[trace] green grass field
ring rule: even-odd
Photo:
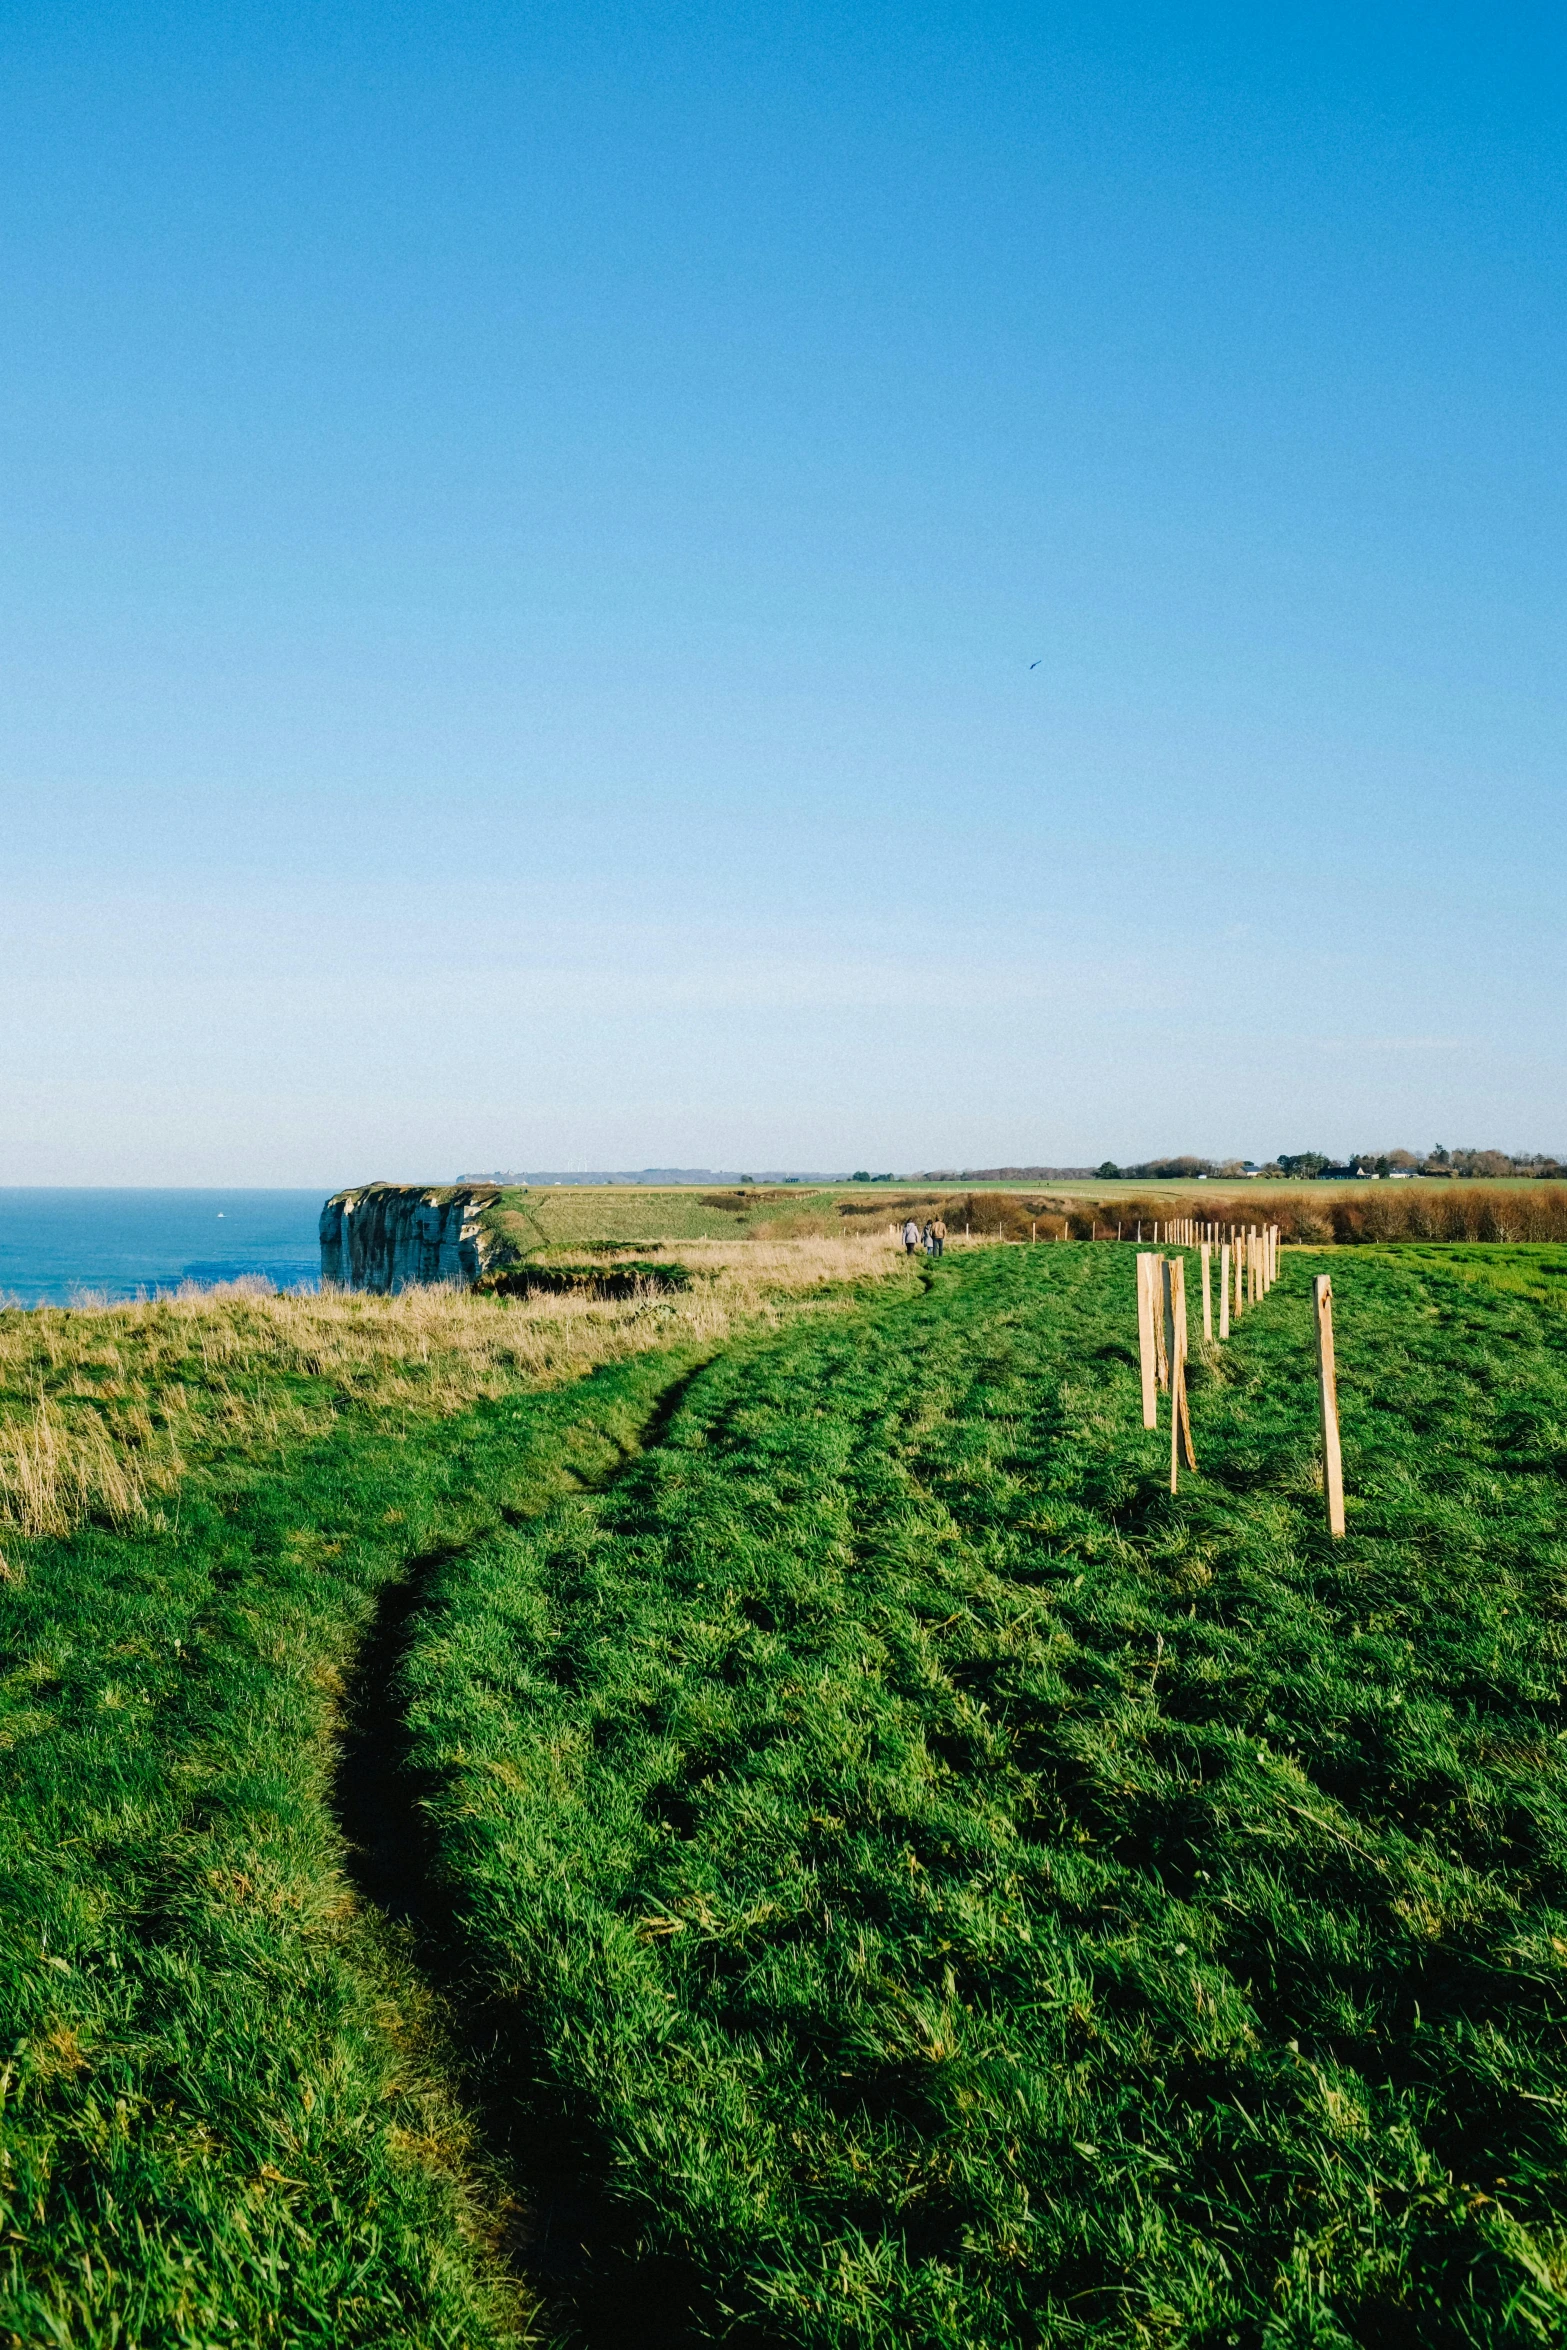
[[[1423,1247],[1415,1243],[1400,1251],[1422,1267],[1476,1282],[1501,1293],[1523,1296],[1561,1308],[1567,1307],[1567,1247],[1549,1244],[1502,1247],[1482,1244]]]
[[[825,1230],[835,1218],[836,1192],[809,1186],[704,1192],[694,1189],[646,1189],[630,1187],[562,1186],[504,1190],[488,1218],[509,1246],[528,1258],[583,1247],[636,1247],[688,1240],[729,1240],[811,1221]]]
[[[497,1247],[494,1264],[546,1263],[568,1253],[675,1247],[682,1242],[800,1237],[850,1229],[871,1233],[912,1213],[918,1222],[940,1211],[955,1236],[1053,1241],[1152,1234],[1173,1213],[1231,1226],[1276,1222],[1286,1243],[1312,1245],[1560,1246],[1567,1238],[1567,1186],[1530,1180],[1289,1183],[1241,1184],[1216,1179],[1207,1183],[1099,1183],[776,1186],[727,1189],[559,1186],[503,1189],[481,1212]]]
[[[512,2337],[524,2307],[505,2255],[508,2202],[452,2084],[451,2027],[410,1955],[406,1931],[356,1895],[334,1801],[345,1693],[380,1590],[419,1562],[619,1461],[674,1367],[657,1354],[554,1395],[488,1404],[392,1430],[349,1419],[334,1437],[256,1459],[221,1456],[187,1479],[175,1513],[133,1532],[96,1528],[30,1547],[25,1581],[6,1596],[0,1720],[5,1895],[0,1990],[7,2040],[0,2133],[5,2229],[0,2248],[0,2339],[22,2344],[485,2343]]]
[[[19,2344],[490,2343],[841,2345],[1523,2345],[1567,2340],[1567,1837],[1563,1743],[1567,1251],[1487,1247],[1334,1254],[1349,1537],[1328,1542],[1318,1488],[1306,1253],[1190,1378],[1200,1472],[1167,1493],[1168,1438],[1139,1425],[1130,1249],[978,1249],[711,1349],[642,1354],[570,1385],[372,1411],[349,1398],[203,1457],[145,1521],[7,1543],[4,1636],[0,2337]]]

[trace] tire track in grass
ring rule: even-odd
[[[355,1866],[330,1806],[345,1687],[363,1694],[395,1652],[425,1580],[474,1540],[614,1472],[690,1369],[690,1356],[643,1356],[548,1393],[525,1390],[447,1417],[410,1415],[399,1431],[341,1423],[327,1440],[254,1459],[222,1456],[188,1476],[174,1521],[34,1542],[0,1608],[0,2340],[119,2350],[128,2342],[200,2350],[215,2342],[478,2350],[538,2338],[513,2206],[464,2092],[449,2013],[418,1959],[387,1851],[370,1852],[381,1902],[353,1889]],[[390,1756],[360,1745],[366,1789]]]
[[[572,2337],[605,2350],[680,2350],[712,2336],[691,2314],[706,2297],[697,2270],[665,2251],[626,2243],[622,2213],[605,2193],[591,2153],[562,2113],[537,2095],[544,2057],[529,2041],[516,2004],[474,1969],[442,1870],[427,1809],[437,1782],[416,1760],[405,1711],[404,1667],[442,1602],[441,1578],[461,1575],[499,1531],[485,1526],[471,1540],[420,1553],[383,1590],[346,1682],[332,1796],[350,1881],[430,1998],[444,2071],[483,2138],[508,2262],[518,2277],[553,2301]],[[645,1361],[637,1366],[639,1418],[593,1413],[592,1379],[584,1383],[585,1421],[599,1449],[592,1461],[555,1461],[554,1473],[526,1508],[503,1506],[498,1514],[507,1532],[524,1531],[568,1498],[607,1499],[662,1449],[697,1387],[722,1358],[709,1356],[651,1372]],[[940,1276],[922,1260],[917,1287],[879,1308],[883,1318],[919,1309]],[[782,2338],[750,2324],[732,2336],[759,2350]],[[593,1378],[619,1386],[628,1374],[612,1371]],[[773,1334],[750,1341],[748,1352],[775,1343]]]
[[[419,1983],[427,2006],[426,2031],[441,2072],[484,2147],[483,2180],[496,2217],[492,2243],[527,2292],[558,2293],[580,2281],[605,2233],[601,2204],[567,2150],[519,2121],[521,2073],[527,2066],[510,2014],[503,2014],[467,1966],[454,1933],[451,1902],[440,1877],[426,1805],[434,1784],[414,1761],[403,1701],[402,1670],[435,1584],[500,1530],[488,1524],[467,1540],[418,1553],[384,1587],[345,1682],[330,1799],[354,1893],[402,1970]],[[594,1374],[574,1400],[573,1428],[551,1436],[552,1467],[526,1505],[503,1504],[497,1516],[508,1531],[526,1527],[570,1493],[602,1495],[662,1444],[693,1386],[712,1363],[641,1358],[632,1370]],[[635,2339],[639,2350],[673,2350],[685,2337],[660,2325],[652,2279],[642,2275],[616,2322],[615,2344]],[[561,1436],[588,1437],[590,1458],[562,1455]],[[630,1414],[623,1389],[636,1389]]]

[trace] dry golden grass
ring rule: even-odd
[[[774,1319],[808,1296],[895,1271],[902,1258],[880,1233],[689,1243],[681,1253],[697,1277],[689,1291],[607,1300],[570,1296],[480,1297],[445,1288],[416,1289],[391,1298],[341,1292],[278,1294],[253,1281],[139,1302],[0,1312],[0,1530],[31,1536],[64,1533],[90,1513],[125,1523],[174,1490],[190,1462],[226,1448],[260,1449],[308,1436],[347,1404],[376,1413],[445,1413],[519,1388],[556,1385],[602,1364],[656,1348],[718,1347],[739,1328]]]

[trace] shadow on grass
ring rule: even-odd
[[[719,2336],[752,2350],[772,2350],[776,2336],[727,2328],[707,2283],[693,2268],[639,2245],[634,2218],[607,2191],[604,2160],[585,2121],[564,2107],[522,2001],[498,1999],[477,1981],[439,1865],[425,1805],[434,1787],[415,1765],[403,1713],[402,1672],[422,1610],[441,1571],[465,1555],[467,1546],[450,1546],[412,1558],[400,1579],[384,1588],[346,1689],[331,1804],[344,1840],[346,1871],[356,1891],[396,1931],[439,2002],[444,2056],[497,2169],[517,2199],[517,2217],[505,2233],[505,2253],[519,2280],[545,2302],[552,2341],[589,2350],[690,2350]],[[665,1389],[639,1437],[599,1484],[608,1488],[662,1443],[702,1364]]]

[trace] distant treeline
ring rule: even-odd
[[[1143,1159],[1135,1166],[1118,1166],[1112,1158],[1082,1172],[1099,1177],[1099,1182],[1196,1182],[1197,1175],[1284,1178],[1289,1182],[1346,1182],[1412,1175],[1445,1175],[1469,1182],[1497,1182],[1507,1175],[1557,1182],[1567,1175],[1567,1165],[1543,1152],[1451,1152],[1439,1143],[1431,1152],[1351,1152],[1348,1159],[1334,1159],[1326,1152],[1282,1152],[1260,1166],[1251,1159]],[[1041,1169],[1033,1180],[1065,1182],[1068,1168],[1052,1168],[1047,1176]],[[961,1177],[962,1182],[983,1182],[977,1173]]]
[[[1440,1145],[1421,1156],[1406,1149],[1352,1153],[1340,1161],[1320,1152],[1285,1153],[1263,1164],[1235,1159],[1219,1161],[1186,1154],[1123,1165],[1107,1160],[1093,1167],[1038,1166],[922,1172],[906,1180],[917,1182],[1056,1182],[1094,1179],[1154,1181],[1193,1180],[1200,1178],[1315,1180],[1343,1180],[1423,1176],[1472,1180],[1519,1178],[1554,1180],[1567,1179],[1567,1164],[1543,1153],[1508,1154],[1494,1149],[1448,1149]]]
[[[1396,1188],[1336,1197],[1310,1193],[1212,1194],[1197,1202],[1203,1221],[1221,1226],[1275,1223],[1286,1243],[1343,1244],[1413,1241],[1567,1241],[1567,1185],[1543,1185],[1525,1192],[1467,1185],[1448,1191]],[[905,1195],[840,1200],[840,1215],[895,1220],[941,1216],[950,1232],[1010,1241],[1109,1238],[1153,1240],[1155,1227],[1171,1214],[1169,1198],[1134,1196],[1095,1206],[1048,1197],[991,1192],[964,1194],[911,1192]]]

